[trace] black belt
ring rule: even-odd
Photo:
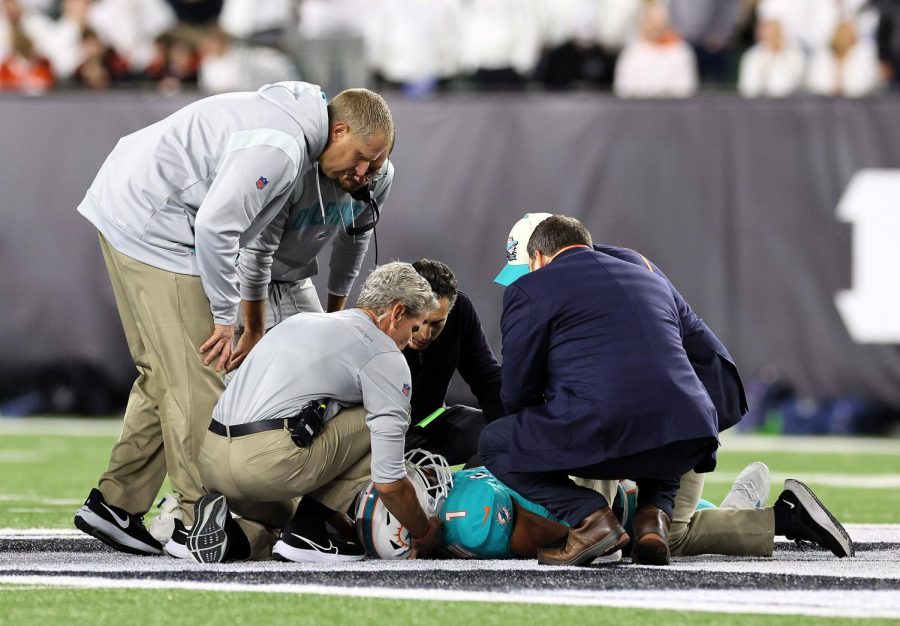
[[[292,430],[298,420],[297,418],[285,418],[281,419],[276,419],[262,420],[239,425],[227,426],[212,419],[208,430],[218,435],[228,437],[239,437],[266,431],[282,429]]]

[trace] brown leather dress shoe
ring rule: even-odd
[[[658,507],[651,505],[640,508],[635,517],[633,529],[637,539],[632,547],[632,561],[639,564],[656,565],[668,565],[670,561],[670,553],[668,545],[670,522],[669,516]]]
[[[586,565],[598,557],[610,555],[625,546],[630,539],[609,507],[604,507],[587,516],[578,526],[569,530],[565,545],[559,548],[546,548],[538,551],[538,563],[548,565]]]

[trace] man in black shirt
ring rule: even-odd
[[[412,265],[430,284],[440,303],[439,308],[431,313],[404,353],[412,375],[411,426],[407,435],[407,449],[422,448],[445,456],[451,465],[469,462],[476,454],[479,435],[486,424],[506,414],[500,397],[501,369],[486,339],[477,313],[466,293],[458,291],[458,281],[450,268],[442,262],[422,258]],[[460,405],[445,407],[444,402],[454,371],[458,371],[477,399],[481,409]]]

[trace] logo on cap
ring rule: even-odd
[[[257,189],[261,190],[269,183],[268,179],[262,176],[261,175],[257,181],[256,180],[256,185]]]
[[[507,241],[506,252],[507,262],[517,261],[517,246],[519,242],[512,237],[509,237]]]

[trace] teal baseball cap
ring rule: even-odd
[[[454,485],[443,505],[441,513],[444,545],[450,552],[465,558],[508,558],[514,522],[514,508],[511,496],[484,467],[454,473]]]
[[[516,280],[529,272],[527,244],[535,228],[544,220],[553,215],[549,213],[526,213],[523,218],[517,221],[511,230],[507,239],[506,250],[507,263],[493,281],[504,286],[508,286]]]

